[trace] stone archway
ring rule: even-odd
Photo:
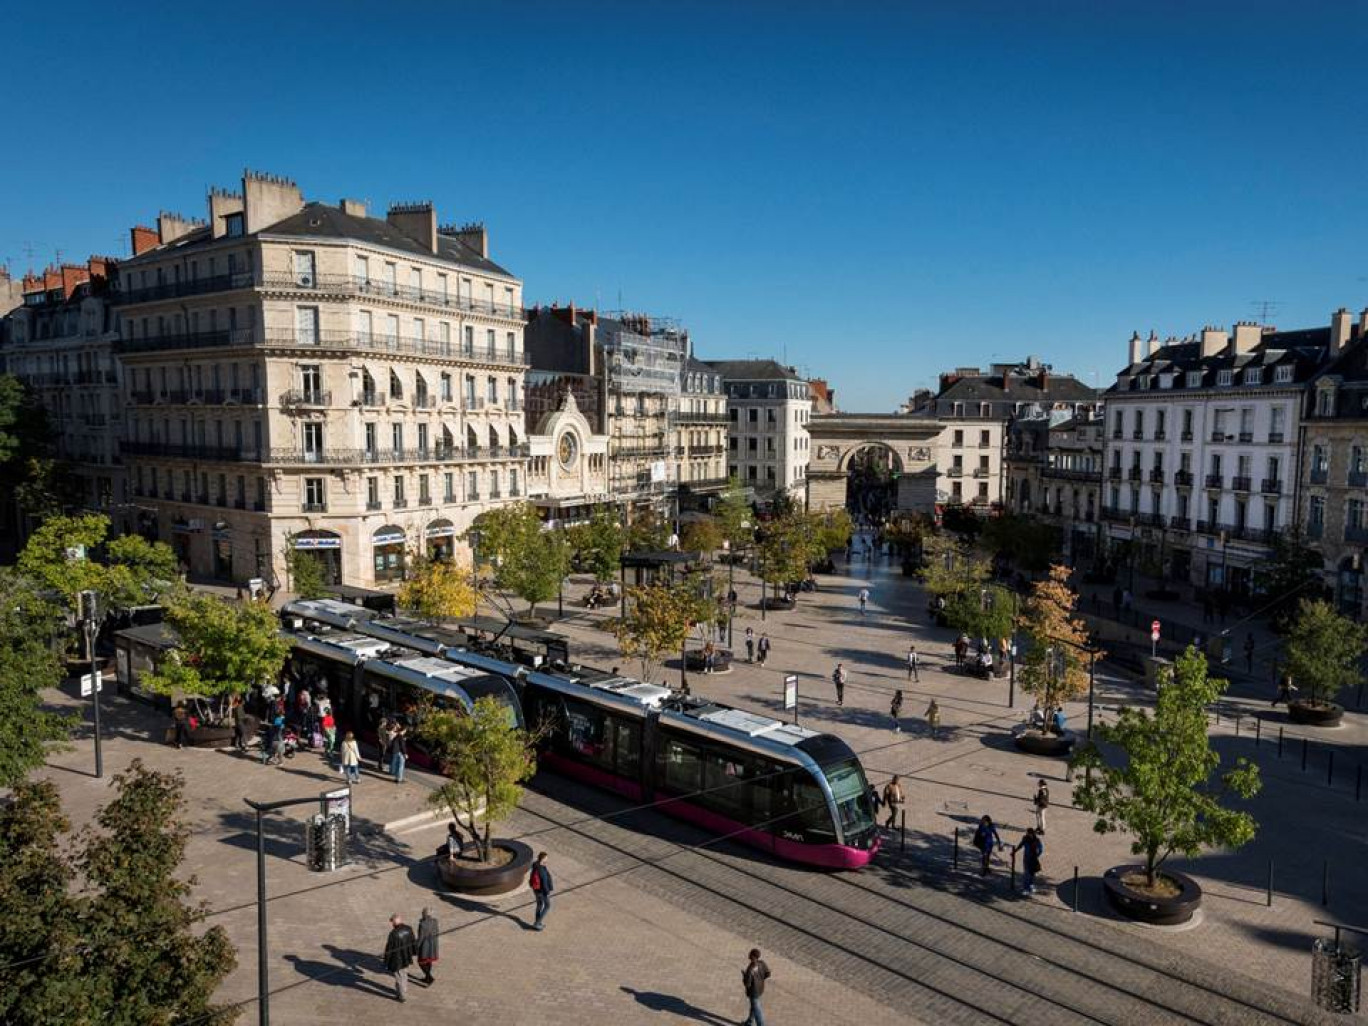
[[[874,442],[849,449],[844,458],[846,473],[846,508],[857,523],[872,523],[885,521],[897,507],[898,484],[903,470],[903,463],[895,449],[883,442]]]
[[[935,505],[937,439],[942,425],[936,419],[892,414],[828,414],[811,416],[809,427],[811,457],[807,472],[808,507],[816,510],[848,507],[853,467],[861,481],[867,484],[874,469],[881,466],[888,479],[880,498],[871,498],[887,517],[897,512],[933,513]]]

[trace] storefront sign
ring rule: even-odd
[[[337,537],[307,537],[295,536],[294,545],[296,550],[317,549],[341,549],[341,539]]]
[[[378,547],[385,545],[403,544],[404,540],[404,533],[401,531],[383,531],[376,533],[373,537],[373,544]]]

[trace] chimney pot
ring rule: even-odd
[[[1352,316],[1346,308],[1341,307],[1332,315],[1329,350],[1331,355],[1341,352],[1352,336]]]

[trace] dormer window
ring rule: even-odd
[[[1317,392],[1316,401],[1316,413],[1320,416],[1329,416],[1333,414],[1335,398],[1333,388],[1329,387],[1324,387]]]
[[[1294,373],[1294,367],[1290,364],[1275,367],[1273,379],[1275,383],[1288,383],[1292,382]]]
[[[1190,388],[1199,388],[1202,384],[1203,372],[1199,371],[1188,371],[1186,377],[1186,385]]]
[[[1151,379],[1150,375],[1141,375],[1138,379],[1138,384],[1137,386],[1139,390],[1149,390]]]
[[[1246,368],[1243,378],[1245,385],[1258,385],[1262,384],[1262,368]]]
[[[244,216],[242,212],[225,215],[225,235],[228,237],[241,237],[244,233]]]
[[[1170,389],[1173,387],[1175,375],[1171,373],[1166,373],[1159,376],[1159,387],[1162,389]]]
[[[1233,381],[1233,371],[1230,369],[1223,369],[1218,371],[1217,376],[1217,386],[1230,386]]]

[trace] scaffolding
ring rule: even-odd
[[[614,322],[603,324],[601,336],[609,388],[612,392],[650,393],[676,397],[681,393],[684,366],[689,352],[688,332],[671,319],[652,319],[642,315],[624,314]]]

